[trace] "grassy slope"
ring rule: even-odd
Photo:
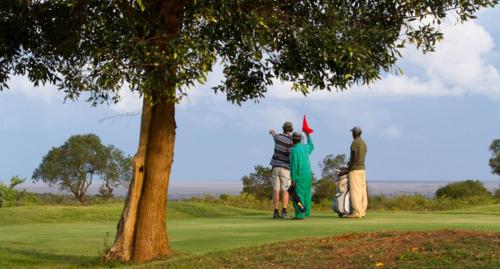
[[[337,218],[332,214],[324,213],[315,215],[310,219],[303,221],[284,221],[271,219],[268,212],[195,203],[171,202],[169,206],[169,224],[168,229],[171,246],[176,252],[195,254],[201,254],[213,251],[260,245],[265,243],[309,237],[328,236],[343,233],[389,230],[427,230],[447,228],[452,229],[474,229],[500,232],[500,205],[489,206],[445,212],[421,213],[406,212],[392,213],[370,213],[367,218],[362,220]],[[107,241],[112,242],[115,227],[122,205],[111,204],[85,207],[49,206],[9,208],[0,208],[0,268],[17,265],[52,268],[58,264],[62,268],[77,265],[95,265],[98,252],[103,249],[106,233],[110,234]]]

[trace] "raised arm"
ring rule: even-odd
[[[308,151],[310,155],[313,152],[314,148],[314,146],[311,138],[309,134],[305,135],[307,136],[307,141]]]

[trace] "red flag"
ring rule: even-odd
[[[309,134],[313,133],[313,129],[311,129],[308,125],[305,114],[304,116],[303,119],[303,124],[302,129],[305,133]]]

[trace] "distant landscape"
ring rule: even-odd
[[[169,199],[189,198],[194,196],[198,196],[204,194],[211,194],[215,195],[224,194],[239,194],[243,186],[241,181],[237,180],[171,180],[169,190]],[[398,181],[368,180],[368,187],[371,194],[376,195],[383,194],[389,196],[404,194],[420,194],[429,197],[433,197],[437,189],[453,181]],[[39,193],[61,193],[57,188],[52,188],[45,184],[41,183],[23,183],[16,188],[19,189],[26,189],[27,191]],[[482,181],[487,189],[492,192],[499,187],[499,182],[495,181]],[[125,196],[127,190],[121,186],[115,190],[116,196]],[[89,189],[89,194],[98,194],[98,185],[92,185]]]

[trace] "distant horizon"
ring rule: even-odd
[[[175,181],[170,181],[169,192],[169,197],[188,197],[197,196],[205,194],[237,194],[241,192],[243,186],[241,180],[193,180]],[[427,196],[433,196],[436,190],[440,187],[444,186],[449,183],[461,181],[463,180],[445,181],[411,181],[379,180],[366,180],[371,193],[376,194],[392,195],[401,194],[413,194],[417,193]],[[68,194],[72,193],[60,191],[57,187],[49,187],[48,184],[27,182],[16,187],[16,189],[25,189],[30,192],[41,193]],[[484,181],[480,180],[489,191],[493,191],[500,188],[500,181]],[[119,197],[125,196],[127,192],[127,188],[123,187],[115,188],[114,194]],[[99,184],[92,184],[89,189],[88,194],[93,195],[98,193]],[[215,184],[213,183],[225,183],[223,184]]]

